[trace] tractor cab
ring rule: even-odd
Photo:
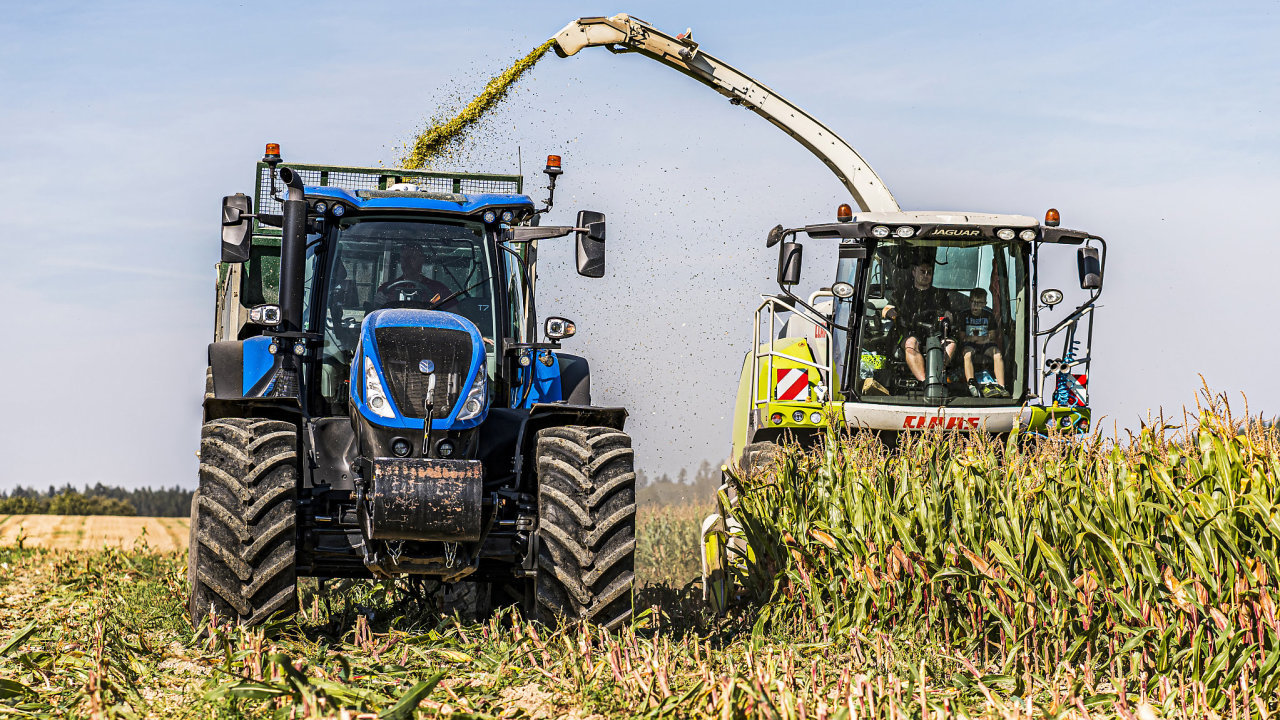
[[[1105,242],[1093,234],[1058,227],[1058,211],[1050,210],[1044,224],[1028,216],[929,212],[854,213],[847,204],[838,211],[838,222],[772,230],[766,243],[779,246],[779,295],[763,297],[755,318],[756,341],[744,364],[734,438],[734,458],[750,444],[776,441],[783,436],[815,437],[833,412],[848,426],[895,432],[928,429],[1005,432],[1017,427],[1037,433],[1056,428],[1079,433],[1089,428],[1088,389],[1093,318],[1102,283]],[[839,243],[839,258],[833,283],[803,298],[791,290],[800,281],[802,249],[799,236]],[[1063,266],[1077,268],[1080,291],[1040,287],[1042,276],[1060,281]],[[1057,307],[1073,293],[1074,309],[1064,313]],[[1074,264],[1063,246],[1076,248]]]

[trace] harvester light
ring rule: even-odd
[[[325,213],[328,209],[328,205],[325,201],[320,201],[314,204],[314,211],[321,214]]]
[[[293,349],[294,354],[300,356],[305,354],[306,350],[306,344],[300,341],[294,344]]]
[[[273,342],[268,345],[268,352],[274,356],[278,351],[278,345]]]
[[[497,221],[497,213],[492,210],[488,210],[483,213],[483,219],[486,224],[491,224]]]
[[[783,423],[784,417],[780,412],[776,412],[771,415],[771,420],[773,424],[777,425]]]
[[[835,283],[831,287],[831,291],[833,295],[839,298],[846,299],[852,297],[855,291],[855,289],[853,285],[847,282],[840,281]]]
[[[793,420],[798,423],[803,422],[805,416],[803,410],[796,410],[793,414]]]
[[[477,374],[467,395],[457,419],[462,420],[470,420],[479,416],[485,409],[487,402],[487,373],[480,369]]]
[[[996,235],[1000,240],[1009,241],[1013,240],[1016,235],[1013,229],[1007,228],[1001,228],[996,231]]]
[[[529,351],[522,351],[518,357],[518,362],[521,367],[528,367],[532,364],[532,359],[531,355]]]
[[[1024,241],[1029,242],[1033,241],[1037,238],[1036,230],[1028,228],[1023,230],[1019,234],[1019,238]]]
[[[392,444],[392,453],[397,457],[406,457],[410,454],[412,447],[410,443],[406,440],[401,438],[396,438]]]
[[[368,405],[376,414],[383,417],[392,418],[394,414],[386,397],[385,391],[370,358],[367,355],[364,359],[365,383],[365,398]]]
[[[890,229],[886,226],[880,225],[872,227],[871,234],[877,238],[887,238],[891,233]]]
[[[837,220],[840,222],[851,222],[853,218],[853,214],[851,206],[846,203],[838,206],[837,213]]]
[[[501,221],[508,224],[512,222],[514,218],[514,213],[510,210],[506,210],[501,213]]]
[[[547,158],[544,173],[554,175],[558,175],[562,173],[561,162],[561,156],[555,155],[548,155]]]
[[[1060,222],[1060,214],[1058,210],[1054,208],[1051,208],[1046,211],[1044,225],[1052,227],[1057,227]]]
[[[1051,307],[1061,303],[1064,297],[1062,291],[1055,289],[1045,289],[1040,295],[1040,300],[1042,304]]]
[[[821,413],[816,411],[811,413],[809,419],[811,423],[816,424],[821,423],[822,419]]]
[[[342,217],[345,213],[345,208],[341,203],[336,203],[332,206],[331,213],[334,217]]]
[[[915,235],[915,228],[911,226],[899,226],[894,231],[895,235],[900,238],[909,238]]]
[[[437,455],[442,458],[448,458],[452,456],[455,449],[452,441],[446,439],[439,442],[436,447]]]
[[[266,143],[263,162],[279,162],[281,158],[280,153],[280,146],[276,143]]]

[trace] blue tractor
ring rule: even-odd
[[[197,626],[210,616],[251,625],[297,608],[297,578],[424,577],[486,605],[519,604],[540,620],[583,619],[614,628],[631,617],[634,578],[635,500],[632,442],[624,431],[625,409],[592,406],[587,360],[558,351],[576,327],[568,318],[549,317],[538,329],[534,289],[538,242],[574,235],[579,273],[596,279],[604,275],[605,217],[583,210],[572,227],[542,227],[538,221],[551,206],[561,158],[548,157],[549,197],[541,209],[522,193],[522,177],[282,164],[278,146],[271,143],[257,169],[255,198],[240,193],[223,199],[215,340],[209,347],[198,490],[192,505],[189,568],[191,621]]]

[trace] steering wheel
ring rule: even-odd
[[[418,283],[413,280],[407,278],[392,282],[384,288],[385,292],[390,293],[394,292],[400,294],[415,296],[420,293],[423,289]]]

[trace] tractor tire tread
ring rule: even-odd
[[[634,587],[635,515],[636,510],[634,456],[629,435],[609,427],[562,426],[540,430],[536,445],[536,464],[538,487],[538,572],[533,593],[535,617],[550,624],[560,619],[591,621],[613,629],[625,623],[632,613],[631,591]]]
[[[199,490],[193,498],[189,578],[190,590],[189,614],[195,627],[211,613],[226,621],[256,626],[278,612],[294,612],[297,606],[296,549],[296,512],[298,440],[296,425],[276,420],[229,418],[205,423],[202,434]]]

